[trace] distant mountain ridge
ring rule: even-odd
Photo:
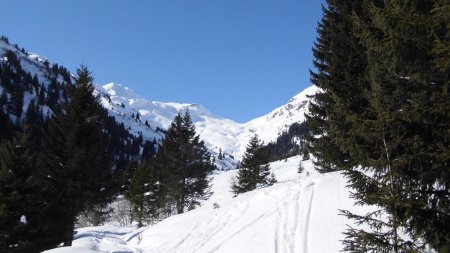
[[[110,83],[102,86],[98,85],[97,90],[102,96],[101,102],[118,121],[123,123],[133,134],[142,134],[145,139],[161,139],[164,135],[161,130],[168,128],[172,120],[178,112],[182,111],[189,110],[196,128],[197,132],[210,148],[216,152],[222,151],[237,158],[241,157],[250,138],[253,134],[258,134],[261,140],[266,143],[275,141],[279,134],[286,130],[294,123],[299,122],[303,122],[305,119],[304,115],[307,110],[307,106],[309,102],[308,96],[317,92],[317,88],[313,86],[306,89],[289,100],[286,104],[279,107],[267,114],[242,124],[213,114],[200,104],[150,101],[137,94],[129,88],[119,84]]]
[[[309,100],[308,96],[317,92],[317,88],[313,86],[306,89],[292,98],[285,104],[262,116],[245,123],[240,123],[215,115],[201,105],[192,103],[161,102],[148,100],[127,87],[119,84],[111,83],[104,85],[96,85],[96,93],[100,96],[102,105],[108,110],[108,114],[114,117],[118,124],[122,123],[129,132],[136,136],[141,136],[146,140],[159,140],[164,137],[164,132],[169,126],[176,114],[181,111],[189,110],[197,131],[214,155],[224,152],[230,160],[224,161],[221,167],[236,166],[236,161],[242,157],[250,137],[255,134],[259,135],[260,139],[266,143],[275,141],[280,134],[285,131],[295,122],[303,122],[305,119],[304,115],[307,111]],[[14,52],[22,68],[38,79],[43,88],[36,88],[39,92],[24,93],[23,112],[27,109],[30,100],[37,99],[43,93],[44,98],[48,100],[53,90],[56,96],[61,96],[60,92],[52,87],[51,78],[59,85],[69,82],[71,78],[69,73],[65,76],[60,75],[58,71],[53,69],[52,65],[45,57],[29,53],[6,41],[0,40],[0,62],[6,63],[9,59],[3,55],[7,52]],[[45,114],[52,113],[45,101],[40,104]],[[4,91],[4,84],[0,84],[0,94]],[[59,65],[53,64],[57,69]]]

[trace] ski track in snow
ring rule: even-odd
[[[285,162],[279,161],[272,164],[272,169],[280,181],[272,186],[245,193],[233,198],[228,189],[215,189],[215,196],[212,201],[205,201],[201,207],[183,214],[172,216],[156,224],[138,229],[115,227],[82,228],[74,242],[75,247],[86,245],[86,250],[65,251],[61,248],[49,252],[53,253],[94,252],[139,253],[224,253],[232,252],[289,253],[339,252],[342,248],[341,240],[347,221],[339,213],[338,209],[351,209],[353,202],[349,199],[348,191],[345,187],[346,181],[340,173],[318,174],[313,169],[312,163],[308,160],[304,173],[300,175],[295,172],[300,158],[294,157]],[[214,181],[223,187],[228,186],[223,182],[229,182],[235,171],[215,174]],[[219,208],[213,208],[213,203],[219,204]]]
[[[307,190],[309,195],[308,198],[309,200],[307,204],[305,202],[305,205],[307,208],[304,229],[303,237],[304,235],[303,242],[303,251],[304,253],[308,253],[309,251],[309,230],[311,217],[311,213],[313,204],[314,196],[314,183],[310,183],[310,184],[306,186],[305,190]]]

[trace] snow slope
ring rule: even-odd
[[[296,172],[300,158],[294,157],[284,161],[280,161],[270,164],[279,182],[271,187],[255,190],[234,198],[229,191],[230,181],[236,171],[219,172],[214,176],[213,185],[214,195],[199,208],[183,214],[170,217],[154,225],[129,232],[133,228],[108,226],[79,229],[73,248],[62,248],[48,251],[49,253],[86,252],[180,252],[184,253],[193,252],[197,253],[208,252],[240,252],[277,253],[338,252],[342,249],[341,241],[348,222],[344,216],[339,215],[339,208],[358,212],[362,211],[360,207],[354,207],[346,187],[346,181],[340,173],[317,174],[310,161],[304,162],[305,170],[301,175]],[[214,208],[214,203],[218,204],[219,208]]]
[[[43,57],[33,53],[25,53],[20,50],[14,46],[8,44],[2,40],[0,40],[0,51],[1,61],[8,61],[8,59],[2,56],[8,51],[13,51],[16,55],[23,69],[30,73],[32,76],[36,75],[41,83],[48,84],[48,77],[50,73],[46,71],[45,67],[44,62],[49,61]],[[62,77],[60,77],[60,81],[62,81]]]
[[[309,99],[306,95],[311,95],[317,92],[317,88],[312,86],[295,96],[286,104],[263,116],[243,124],[215,115],[199,104],[150,101],[133,92],[130,88],[114,83],[110,83],[102,86],[97,86],[97,90],[102,96],[102,103],[116,119],[130,129],[131,133],[138,134],[142,133],[143,137],[147,139],[161,139],[164,134],[156,129],[167,129],[178,112],[187,110],[191,113],[192,119],[195,125],[197,132],[213,152],[218,153],[220,149],[227,154],[231,155],[237,159],[241,157],[251,136],[256,133],[266,143],[276,140],[279,134],[288,129],[294,122],[303,122]],[[139,113],[138,121],[134,116]],[[148,125],[144,124],[147,120]]]
[[[50,77],[55,74],[48,71],[46,68],[44,63],[46,62],[50,65],[51,63],[45,58],[36,54],[26,52],[17,48],[19,46],[11,45],[0,39],[0,63],[8,62],[10,59],[4,55],[7,51],[11,51],[15,53],[17,59],[20,63],[22,69],[29,73],[32,77],[36,76],[41,84],[47,89],[50,83]],[[38,97],[34,90],[32,91],[26,91],[23,95],[23,103],[22,110],[24,113],[28,109],[30,101]],[[41,109],[44,115],[51,114],[53,113],[49,107],[45,105],[40,105]],[[56,76],[56,80],[63,83],[63,77],[60,75]],[[10,114],[10,118],[14,121],[16,120],[16,116]],[[3,91],[3,87],[0,83],[0,95]]]
[[[267,114],[258,118],[252,120],[244,124],[244,129],[239,136],[239,140],[236,145],[235,154],[239,157],[244,153],[247,144],[254,133],[258,134],[261,140],[267,143],[275,141],[281,132],[288,130],[293,123],[300,123],[305,121],[305,113],[307,113],[310,100],[308,97],[318,92],[318,87],[314,86],[310,86],[289,100],[286,104],[279,107]]]
[[[115,117],[117,122],[122,123],[134,135],[141,135],[146,139],[152,140],[154,138],[158,140],[164,136],[163,130],[167,129],[177,113],[181,111],[189,110],[198,133],[215,156],[221,151],[233,157],[227,156],[227,160],[223,162],[223,167],[236,165],[232,158],[238,160],[242,157],[249,139],[256,133],[266,143],[276,140],[279,134],[289,128],[293,123],[304,121],[304,114],[307,109],[309,101],[306,95],[311,95],[317,92],[317,88],[312,86],[295,96],[286,103],[265,115],[245,123],[240,123],[215,115],[200,104],[151,101],[137,94],[129,88],[119,84],[111,83],[104,85],[97,85],[95,93],[100,95],[102,105],[108,109],[110,115]],[[15,53],[23,68],[33,76],[37,76],[40,82],[48,88],[49,79],[52,74],[45,66],[47,59],[39,55],[25,52],[12,45],[0,40],[0,61],[9,61],[2,55],[9,50]],[[24,94],[24,112],[28,107],[28,102],[37,94]],[[63,82],[63,76],[57,76],[58,81]],[[45,107],[43,111],[47,113],[49,109]],[[139,113],[139,118],[135,117]]]

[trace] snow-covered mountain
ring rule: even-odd
[[[52,79],[60,83],[64,82],[64,78],[58,71],[52,72],[49,67],[50,63],[46,58],[34,53],[29,53],[24,50],[19,49],[17,45],[11,45],[5,41],[0,39],[0,63],[8,63],[13,64],[6,54],[8,52],[14,52],[16,58],[21,68],[22,69],[29,74],[29,76],[37,79],[42,88],[48,91]],[[27,110],[30,103],[33,99],[37,100],[38,95],[35,89],[30,89],[23,93],[22,109],[23,113]],[[48,115],[53,113],[51,109],[46,104],[42,104],[40,107],[44,115]],[[4,83],[0,83],[0,95],[5,91]],[[16,116],[10,114],[10,118],[15,122],[16,120]]]
[[[309,100],[307,96],[317,92],[317,88],[312,86],[295,96],[286,103],[265,115],[245,123],[239,123],[214,114],[201,105],[193,103],[160,102],[154,101],[137,94],[131,89],[119,84],[111,83],[104,85],[96,85],[96,92],[100,95],[102,104],[108,111],[110,115],[115,117],[116,121],[123,124],[131,133],[137,136],[142,134],[143,138],[150,140],[155,139],[159,140],[164,136],[164,132],[169,126],[176,114],[181,111],[189,110],[198,133],[215,156],[221,151],[226,154],[226,159],[218,165],[223,168],[229,168],[235,166],[237,161],[242,157],[248,142],[252,135],[257,134],[266,143],[275,141],[279,134],[288,129],[293,123],[304,121],[304,114],[307,109]],[[33,53],[29,53],[0,39],[0,49],[1,61],[5,62],[11,60],[3,55],[8,51],[14,52],[23,70],[29,72],[32,77],[36,76],[47,94],[46,98],[50,97],[48,93],[54,89],[48,85],[54,80],[60,83],[64,83],[64,78],[71,78],[61,76],[57,71],[58,67],[50,63],[46,58]],[[38,97],[38,92],[24,94],[23,112],[27,110],[29,101]],[[43,102],[42,108],[45,114],[52,113]],[[0,93],[2,88],[0,84]]]
[[[279,134],[288,129],[294,122],[303,122],[305,113],[309,102],[307,95],[311,95],[317,92],[317,88],[312,86],[290,99],[287,104],[279,107],[266,115],[260,117],[243,124],[215,115],[202,106],[198,104],[150,101],[137,94],[127,87],[114,83],[110,83],[102,86],[98,85],[97,90],[101,95],[101,102],[118,121],[121,122],[135,134],[142,134],[144,138],[151,139],[160,139],[164,136],[162,130],[167,129],[177,113],[181,111],[189,110],[196,128],[197,132],[206,143],[210,149],[218,153],[220,149],[227,154],[231,155],[237,159],[241,157],[250,138],[256,133],[266,143],[276,140]],[[136,114],[140,114],[137,119]]]
[[[32,76],[36,75],[40,82],[47,83],[45,82],[49,77],[50,73],[46,71],[45,63],[49,61],[46,58],[34,53],[28,53],[22,50],[19,50],[17,46],[11,45],[0,39],[0,61],[5,62],[11,60],[4,56],[7,51],[11,51],[15,53],[23,69],[30,73],[31,77]],[[61,82],[63,77],[60,77]]]

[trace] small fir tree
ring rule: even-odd
[[[9,141],[4,142],[0,147],[0,246],[0,252],[32,252],[33,248],[40,248],[35,243],[34,238],[39,228],[37,227],[38,223],[34,214],[39,212],[39,195],[34,188],[36,184],[36,168],[35,164],[36,160],[36,155],[32,141],[30,128],[25,125],[25,130]]]
[[[220,160],[224,159],[224,156],[222,152],[222,150],[220,147],[219,152],[218,159]]]
[[[274,174],[270,172],[270,167],[267,163],[267,156],[264,151],[263,146],[257,135],[254,135],[250,140],[243,158],[240,169],[238,171],[236,178],[232,183],[231,190],[235,195],[256,189],[256,188],[271,185],[273,185],[276,181]]]
[[[150,222],[157,219],[159,215],[158,201],[160,200],[160,187],[157,172],[152,166],[150,162],[141,163],[133,175],[129,184],[128,189],[125,193],[125,197],[129,200],[133,207],[133,216],[138,223],[138,227],[142,227],[146,223]]]
[[[298,165],[297,171],[299,174],[303,173],[304,169],[305,169],[303,164],[301,160]]]

